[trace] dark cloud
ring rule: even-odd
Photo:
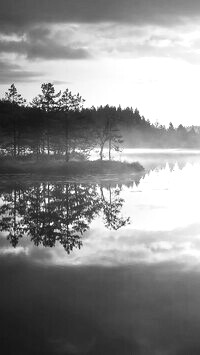
[[[16,64],[11,64],[7,62],[5,62],[1,60],[0,63],[0,84],[9,84],[13,82],[17,83],[22,82],[27,82],[27,79],[29,82],[37,80],[38,78],[42,76],[42,73],[38,72],[31,71],[25,70],[20,66]]]
[[[109,22],[118,22],[136,24],[163,24],[176,23],[184,18],[200,16],[200,4],[199,0],[175,0],[108,0],[46,0],[1,0],[1,4],[0,21],[1,27],[4,31],[19,30],[30,25],[45,23],[86,23]]]
[[[50,41],[38,42],[34,42],[36,43],[24,41],[17,42],[15,41],[0,41],[0,53],[11,53],[20,54],[24,55],[27,59],[43,59],[47,60],[60,59],[84,59],[90,57],[89,53],[83,48],[75,48],[69,45],[61,45],[49,40]]]
[[[90,57],[90,56],[86,49],[80,47],[75,44],[77,43],[70,44],[68,43],[64,44],[59,42],[59,39],[56,35],[51,33],[47,28],[42,26],[40,27],[32,28],[22,37],[17,40],[0,40],[0,53],[12,53],[25,55],[24,56],[29,59],[44,59],[48,60],[59,59],[84,59]]]

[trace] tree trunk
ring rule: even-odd
[[[66,117],[65,124],[65,136],[66,142],[65,155],[65,159],[68,163],[69,159],[69,147],[70,149],[69,144],[69,132],[68,119],[67,121],[68,117]]]
[[[16,129],[16,121],[14,117],[13,122],[13,150],[14,158],[16,158],[17,152],[17,144]]]
[[[109,162],[111,159],[111,125],[110,120],[109,118],[108,127],[109,133],[108,131],[109,135]]]
[[[109,162],[111,159],[111,137],[109,137]]]
[[[100,149],[100,159],[102,162],[103,158],[103,152],[104,144],[101,144]]]
[[[50,139],[48,129],[47,131],[47,145],[48,157],[50,154]]]

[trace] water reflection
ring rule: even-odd
[[[6,231],[5,236],[16,236],[27,249],[27,254],[14,252],[19,248],[11,249],[12,253],[4,253],[0,251],[0,277],[1,281],[0,304],[0,352],[4,355],[74,355],[128,355],[132,354],[139,355],[196,355],[200,353],[199,329],[200,325],[200,227],[199,219],[200,162],[196,164],[187,164],[181,169],[177,164],[172,168],[170,164],[161,169],[151,170],[141,179],[139,185],[133,183],[120,185],[112,184],[39,183],[28,186],[12,186],[3,189],[1,196],[1,229]],[[67,240],[67,230],[71,232],[70,236],[78,235],[83,243],[81,250],[75,248],[68,256],[61,244],[62,231]],[[47,241],[51,246],[58,242],[55,248],[35,248],[32,242],[22,243],[29,238],[21,237],[28,234],[41,245]],[[8,241],[1,237],[1,247],[7,246]],[[132,223],[127,218],[130,214]]]
[[[125,149],[121,154],[121,160],[125,160],[130,162],[134,161],[138,161],[147,169],[153,169],[153,168],[157,169],[164,168],[167,163],[172,169],[175,164],[178,164],[181,169],[189,162],[194,164],[199,161],[200,154],[200,150],[195,150],[173,149]]]
[[[14,187],[11,192],[1,193],[2,204],[0,210],[1,221],[0,222],[0,232],[7,232],[7,238],[14,248],[18,245],[20,239],[26,235],[30,236],[31,240],[36,246],[41,245],[53,248],[58,241],[68,254],[75,248],[81,248],[82,244],[82,236],[88,230],[93,219],[101,214],[106,228],[117,230],[129,223],[129,217],[124,217],[121,212],[124,201],[120,196],[122,187],[117,185],[111,186],[111,184],[101,185],[94,184],[60,183],[46,183],[38,183],[27,188]]]

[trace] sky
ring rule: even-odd
[[[200,0],[67,0],[0,0],[1,9],[0,14],[0,96],[2,97],[11,84],[15,83],[18,90],[29,102],[41,91],[41,84],[45,82],[53,82],[57,91],[69,88],[74,94],[79,92],[85,100],[85,107],[104,105],[108,104],[117,106],[138,108],[141,114],[152,122],[158,122],[167,126],[171,120],[176,127],[181,123],[185,125],[200,125],[199,83],[200,79]]]

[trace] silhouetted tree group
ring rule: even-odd
[[[32,156],[38,159],[45,156],[52,156],[62,158],[67,161],[73,158],[86,159],[93,148],[99,148],[100,152],[100,159],[103,159],[103,150],[107,142],[109,150],[109,159],[111,159],[111,149],[117,149],[122,140],[117,127],[118,121],[114,111],[109,106],[103,107],[97,110],[95,108],[89,109],[83,109],[84,99],[78,94],[74,95],[67,89],[63,92],[56,93],[54,85],[50,83],[46,83],[41,86],[41,93],[28,105],[18,92],[14,84],[12,84],[5,96],[0,102],[0,146],[2,155],[17,157],[21,157]]]
[[[79,94],[73,94],[67,89],[63,92],[56,92],[53,83],[44,83],[41,87],[41,93],[33,99],[31,103],[27,104],[25,99],[19,94],[13,83],[0,101],[0,155],[9,156],[16,158],[29,158],[40,159],[44,157],[53,157],[66,160],[75,159],[87,159],[94,149],[98,150],[100,159],[104,159],[104,149],[108,148],[108,158],[111,159],[111,154],[112,150],[119,151],[122,143],[124,147],[130,148],[141,147],[190,147],[188,148],[200,147],[200,137],[199,130],[195,127],[185,128],[180,124],[176,129],[171,122],[168,128],[158,124],[153,124],[140,115],[139,111],[128,107],[124,109],[107,105],[98,107],[83,108],[84,100]]]

